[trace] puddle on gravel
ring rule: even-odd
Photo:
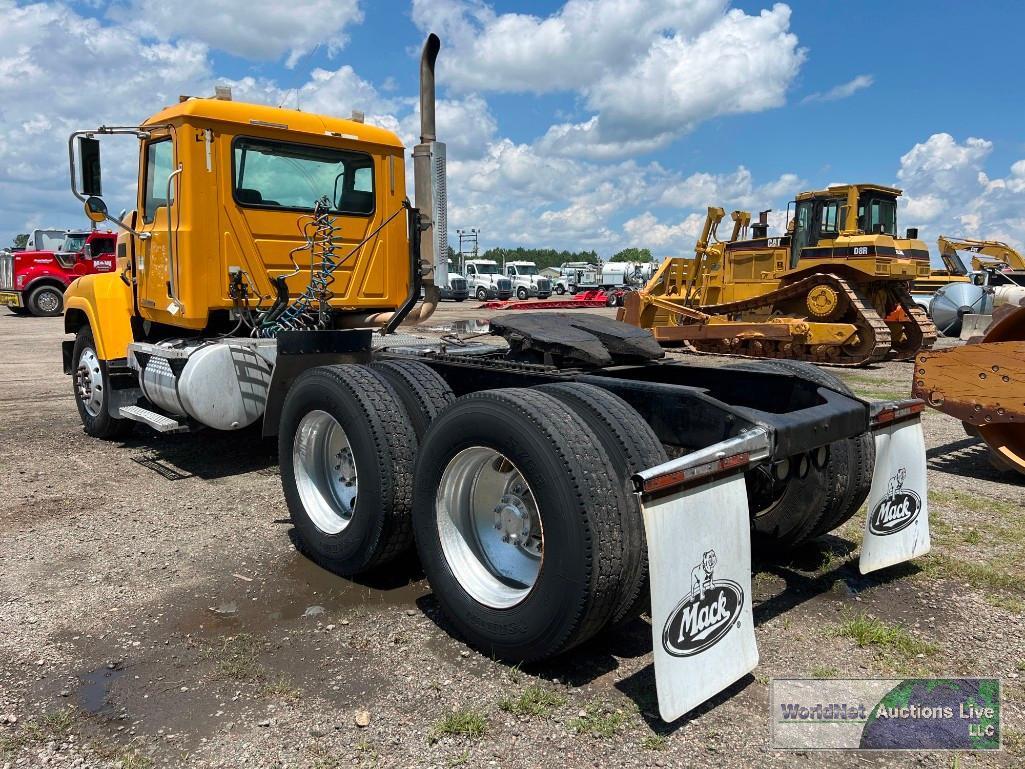
[[[111,668],[108,664],[94,670],[79,674],[80,685],[77,691],[77,704],[84,710],[93,715],[99,715],[113,712],[113,706],[110,700],[111,690],[116,681],[124,675],[125,669],[119,666]]]
[[[203,596],[187,609],[178,626],[185,632],[208,631],[240,631],[259,633],[293,621],[328,623],[354,613],[363,614],[386,608],[417,608],[417,600],[430,592],[422,575],[400,567],[363,582],[357,582],[335,575],[296,552],[267,566],[266,572],[254,571],[247,582],[235,577],[231,585],[224,585],[215,593]]]

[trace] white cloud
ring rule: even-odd
[[[447,49],[438,66],[445,82],[455,89],[539,93],[585,88],[645,53],[653,41],[668,29],[687,35],[696,33],[722,14],[726,0],[569,0],[555,13],[545,18],[519,13],[498,14],[489,6],[476,0],[413,0],[413,21],[423,30],[440,34]]]
[[[923,237],[931,238],[942,234],[1001,240],[1020,246],[1025,242],[1025,160],[1019,160],[1011,165],[1006,176],[991,177],[985,166],[993,148],[992,142],[979,138],[969,138],[960,143],[950,134],[938,133],[919,143],[901,157],[897,176],[905,194],[903,217],[906,225],[919,227]]]
[[[306,0],[296,3],[288,3],[277,0],[249,0],[243,7],[235,0],[127,0],[111,7],[108,16],[137,30],[142,36],[164,40],[188,38],[242,57],[255,60],[276,59],[287,54],[286,65],[292,69],[302,56],[324,45],[333,53],[345,45],[347,37],[344,31],[348,26],[360,23],[363,17],[358,0]]]
[[[695,208],[710,205],[720,205],[728,209],[736,206],[745,209],[761,210],[774,207],[793,199],[796,194],[802,190],[805,182],[794,174],[784,174],[773,181],[757,185],[750,171],[745,166],[739,166],[733,173],[725,174],[695,173],[667,187],[661,196],[660,203],[665,206]]]
[[[441,60],[442,81],[454,88],[479,91],[532,92],[575,91],[591,115],[582,121],[552,125],[539,144],[545,153],[608,158],[651,151],[663,147],[701,122],[720,116],[779,107],[805,56],[789,26],[790,9],[781,3],[756,15],[727,9],[724,0],[653,0],[643,3],[622,0],[570,0],[556,13],[544,19],[522,14],[498,14],[484,3],[461,0],[414,0],[413,20],[423,29],[441,30],[450,49]]]
[[[833,101],[844,99],[859,91],[870,87],[874,82],[873,76],[866,74],[862,74],[845,83],[837,85],[825,92],[817,92],[810,94],[802,99],[802,103]]]

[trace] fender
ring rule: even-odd
[[[86,324],[90,325],[96,345],[97,356],[103,361],[126,358],[128,345],[133,341],[131,322],[133,307],[131,288],[122,281],[119,272],[85,275],[72,282],[65,292],[65,333],[75,333]]]

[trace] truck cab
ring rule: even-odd
[[[0,253],[0,302],[17,314],[31,314],[37,316],[60,316],[64,309],[64,292],[71,283],[81,276],[114,271],[116,266],[115,251],[116,236],[112,232],[95,230],[72,231],[56,230],[36,230],[30,236],[28,242],[29,249]]]
[[[540,275],[536,263],[529,261],[515,261],[506,263],[506,274],[511,281],[513,290],[519,300],[525,300],[532,297],[542,299],[550,297],[552,293],[552,285],[549,279]]]
[[[469,292],[480,301],[495,299],[503,300],[511,298],[513,294],[512,281],[503,275],[497,262],[493,260],[477,259],[465,261],[465,276]]]
[[[453,269],[452,259],[448,260],[448,284],[440,286],[441,292],[441,299],[459,302],[465,301],[469,296],[469,290],[466,279],[463,275]]]

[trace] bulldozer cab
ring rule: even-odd
[[[891,188],[873,185],[844,185],[831,187],[823,191],[803,193],[796,200],[791,241],[790,268],[796,269],[804,249],[822,246],[834,246],[836,240],[842,235],[886,235],[897,237],[896,213],[898,190]]]

